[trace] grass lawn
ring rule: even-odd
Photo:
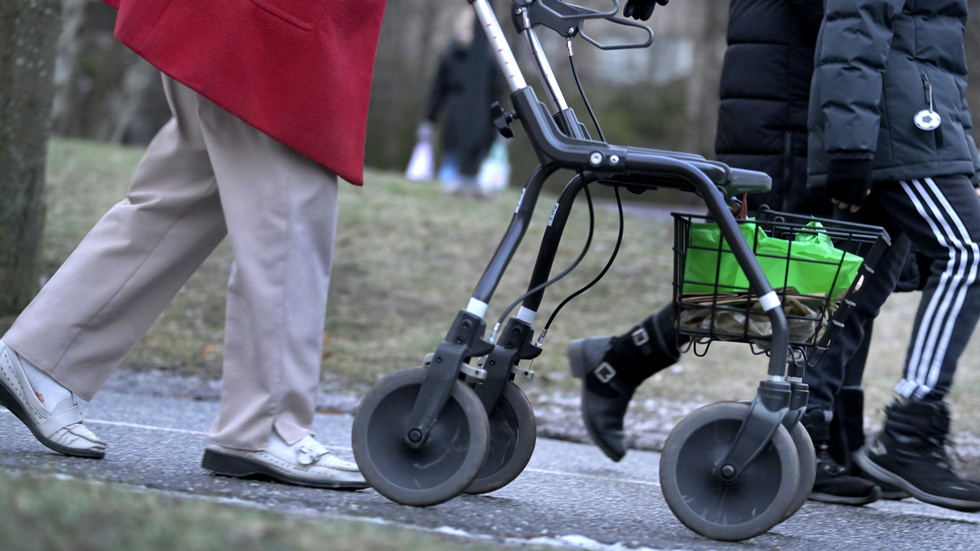
[[[328,308],[323,365],[325,380],[361,393],[383,375],[416,365],[441,342],[457,312],[464,307],[511,218],[520,195],[516,174],[511,187],[488,201],[444,195],[436,182],[409,182],[396,173],[368,171],[363,189],[342,183],[338,240]],[[620,333],[668,302],[670,295],[672,225],[665,213],[668,208],[627,209],[624,243],[613,266],[595,286],[566,305],[555,318],[544,343],[544,353],[532,363],[537,378],[524,386],[529,395],[577,388],[577,381],[568,375],[564,351],[571,338]],[[55,139],[51,146],[48,171],[48,214],[44,246],[43,274],[52,274],[100,215],[123,196],[142,149]],[[126,362],[126,368],[163,370],[212,378],[220,377],[224,312],[224,289],[232,259],[226,240],[188,282]],[[753,356],[744,344],[714,343],[703,358],[689,352],[682,361],[641,387],[636,404],[662,401],[701,402],[751,398],[766,369],[765,357]],[[876,424],[900,372],[919,293],[893,294],[878,319],[865,380],[869,423]],[[560,301],[593,279],[601,271],[615,245],[619,217],[607,202],[599,202],[591,250],[578,269],[549,289],[534,326],[540,331]],[[532,223],[487,312],[488,331],[507,306],[525,291],[537,248],[556,197],[543,192]],[[975,341],[964,354],[953,395],[955,429],[966,430],[980,426],[980,345]],[[577,258],[588,234],[589,214],[580,196],[555,263],[555,274]]]
[[[506,548],[499,544],[385,525],[375,522],[318,518],[308,511],[300,513],[275,512],[233,503],[147,491],[134,491],[132,486],[4,473],[0,473],[0,540],[5,551],[225,551],[324,551],[485,551]],[[532,545],[527,548],[542,550],[546,547]]]

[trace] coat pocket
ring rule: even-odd
[[[327,3],[323,0],[248,0],[256,6],[282,20],[301,29],[309,31],[314,29],[325,11]]]

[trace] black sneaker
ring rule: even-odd
[[[919,500],[942,507],[967,512],[980,511],[980,487],[959,477],[952,469],[945,446],[949,430],[949,406],[942,402],[919,401],[902,404],[897,402],[886,408],[886,420],[881,432],[854,456],[861,468],[873,478],[900,488]]]
[[[880,498],[881,491],[875,483],[862,478],[850,475],[845,467],[839,464],[831,455],[829,448],[831,422],[823,409],[809,409],[804,413],[801,422],[813,441],[817,457],[816,477],[808,499],[822,502],[858,506],[874,502]]]

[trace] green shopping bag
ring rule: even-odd
[[[837,249],[818,221],[813,221],[795,231],[792,241],[769,236],[755,223],[751,221],[739,224],[740,230],[756,257],[771,286],[775,289],[791,287],[799,294],[836,299],[849,289],[863,261],[862,257]],[[718,226],[712,223],[693,223],[690,227],[684,269],[683,293],[746,293],[749,289],[749,282],[728,245],[722,238]]]

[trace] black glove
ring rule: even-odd
[[[651,16],[654,10],[656,4],[662,5],[667,5],[670,0],[627,0],[623,12],[624,17],[631,17],[636,20],[648,20]]]
[[[826,194],[840,209],[848,208],[854,213],[864,204],[865,200],[871,189],[872,183],[871,178],[873,159],[831,159],[829,165],[826,181]]]

